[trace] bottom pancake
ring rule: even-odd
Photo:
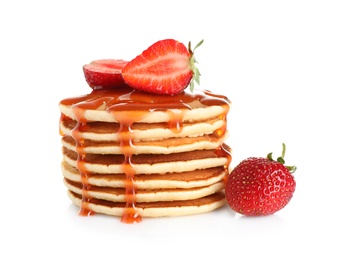
[[[143,202],[139,203],[135,203],[135,208],[138,213],[141,217],[170,217],[190,215],[209,212],[221,207],[225,205],[226,203],[225,195],[223,191],[218,192],[208,196],[192,200],[174,201],[151,202],[149,203]],[[124,213],[126,205],[126,203],[118,202],[114,202],[98,199],[92,198],[90,202],[86,202],[87,208],[93,212],[108,215],[117,216],[121,217]],[[81,195],[75,193],[69,190],[68,191],[68,195],[70,199],[73,203],[79,207],[83,206],[82,205],[82,199]]]

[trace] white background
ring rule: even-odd
[[[341,29],[340,1],[291,1],[187,1],[179,0],[167,1],[39,1],[2,1],[0,5],[0,84],[1,148],[0,219],[0,259],[116,259],[120,256],[126,259],[236,259],[285,259],[292,258],[341,259],[339,248],[341,227],[340,222],[340,141]],[[78,209],[70,204],[60,171],[61,147],[58,129],[59,117],[58,103],[63,98],[85,94],[90,91],[83,77],[82,65],[96,59],[111,58],[130,60],[154,42],[166,38],[174,38],[186,44],[190,41],[195,44],[204,38],[204,43],[196,52],[201,78],[201,87],[228,96],[232,103],[228,126],[231,135],[226,142],[233,148],[233,166],[248,156],[264,156],[271,151],[276,155],[280,154],[282,141],[287,145],[287,164],[295,164],[298,168],[295,174],[297,188],[293,198],[286,208],[272,216],[255,218],[241,217],[225,207],[212,213],[178,218],[145,219],[139,224],[130,225],[121,223],[119,218],[96,215],[88,218],[78,216]]]

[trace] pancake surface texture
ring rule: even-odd
[[[212,211],[225,205],[224,185],[231,160],[231,148],[224,143],[228,135],[227,126],[227,117],[230,107],[230,102],[225,96],[213,94],[209,91],[189,90],[176,95],[158,95],[135,90],[126,85],[111,89],[96,89],[86,95],[64,99],[59,104],[61,114],[59,127],[61,138],[63,159],[61,165],[62,172],[70,200],[80,208],[80,215],[87,216],[97,213],[120,217],[122,222],[127,223],[140,222],[143,217],[158,217],[192,215]]]

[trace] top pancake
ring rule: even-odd
[[[130,125],[137,122],[144,123],[151,123],[170,122],[174,124],[170,128],[175,131],[179,128],[182,123],[207,120],[218,116],[226,115],[229,109],[229,101],[225,96],[215,95],[208,91],[204,91],[184,92],[174,96],[146,94],[133,89],[128,86],[123,86],[115,89],[105,89],[92,91],[90,94],[86,95],[62,100],[59,105],[61,112],[66,116],[79,122],[124,122]]]

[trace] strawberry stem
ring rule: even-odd
[[[283,142],[282,144],[282,153],[281,157],[278,157],[276,161],[284,165],[285,163],[284,157],[285,157],[286,150],[286,146]],[[284,166],[292,173],[294,173],[296,171],[297,167],[295,166]],[[272,152],[267,155],[267,159],[271,161],[274,161],[272,157]]]
[[[200,77],[201,75],[198,69],[195,65],[195,63],[198,63],[194,55],[194,51],[202,44],[204,40],[201,40],[194,48],[192,51],[191,46],[191,42],[189,42],[188,46],[188,50],[191,56],[190,61],[190,66],[193,72],[193,76],[191,81],[190,82],[190,91],[193,92],[194,88],[194,82],[196,82],[199,86],[200,84]]]

